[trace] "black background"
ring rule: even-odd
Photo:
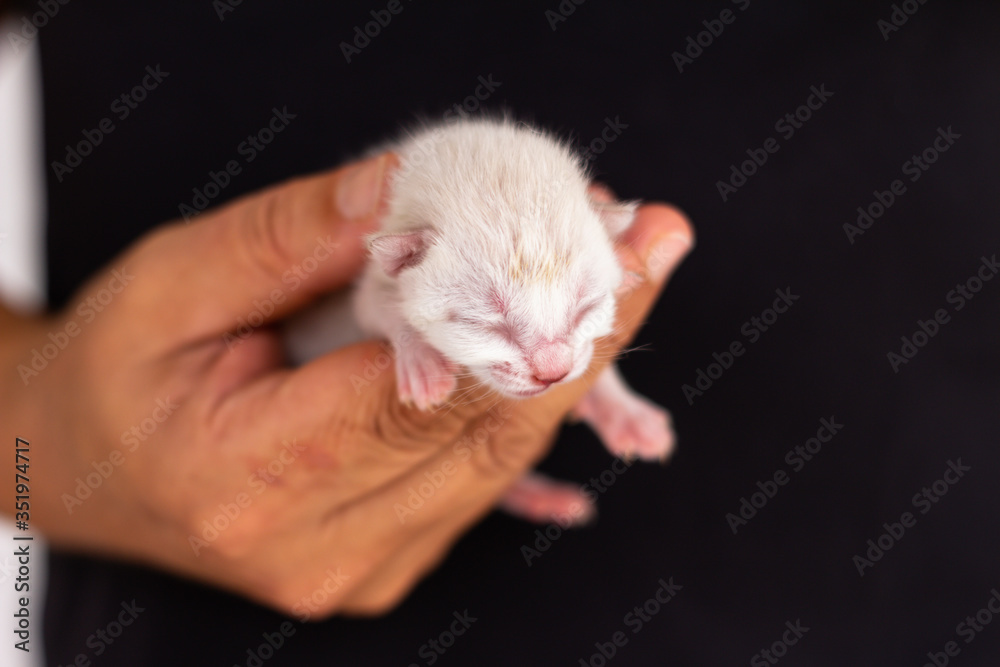
[[[589,144],[612,118],[629,126],[595,160],[595,171],[622,196],[672,201],[691,215],[699,245],[678,272],[621,368],[637,389],[673,410],[681,447],[669,466],[635,465],[600,497],[600,519],[594,527],[564,534],[527,567],[520,548],[535,543],[537,527],[496,513],[472,530],[397,611],[379,620],[336,620],[302,626],[265,665],[428,665],[419,648],[466,608],[477,620],[436,665],[578,665],[620,629],[629,637],[611,665],[746,665],[797,619],[810,630],[780,662],[797,665],[920,665],[952,639],[959,642],[958,666],[999,664],[1000,622],[995,621],[967,645],[955,625],[984,606],[1000,579],[997,513],[1000,281],[990,282],[959,312],[945,295],[1000,249],[997,167],[1000,57],[997,3],[929,1],[885,40],[876,23],[893,12],[890,2],[761,2],[661,3],[585,2],[553,30],[546,15],[557,3],[402,3],[403,10],[348,64],[339,45],[387,3],[244,2],[220,19],[211,1],[146,3],[99,0],[66,4],[42,31],[47,163],[65,158],[66,146],[109,115],[112,100],[141,81],[146,66],[160,65],[170,76],[61,183],[49,172],[51,299],[61,305],[87,275],[149,228],[178,215],[178,206],[237,154],[237,145],[284,106],[297,117],[216,199],[214,204],[282,179],[338,164],[421,115],[433,118],[473,93],[480,75],[502,83],[487,102]],[[46,627],[50,665],[71,661],[94,631],[113,619],[121,601],[134,599],[147,610],[94,665],[239,665],[283,617],[233,597],[143,570],[55,553]],[[861,578],[851,559],[912,506],[911,498],[959,459],[972,469]],[[742,325],[770,305],[778,288],[788,288],[801,298],[691,406],[680,390],[741,334]],[[734,536],[725,517],[779,469],[791,472],[784,453],[815,435],[821,418],[832,416],[845,427]],[[608,469],[612,461],[585,427],[567,427],[543,468],[558,476],[584,481]],[[952,319],[896,374],[885,357],[941,307]],[[852,246],[842,228],[898,177],[908,189]],[[724,203],[715,185],[770,136],[781,148]],[[671,58],[726,7],[737,17],[682,73]],[[637,635],[622,617],[654,594],[661,576],[684,587]],[[916,183],[901,172],[902,163],[931,145],[941,126],[962,136]],[[823,84],[834,95],[788,140],[773,125]]]

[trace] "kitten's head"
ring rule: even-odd
[[[611,241],[632,223],[636,204],[597,204],[581,194],[573,206],[559,208],[559,219],[488,221],[463,228],[462,233],[446,236],[431,226],[404,233],[378,235],[371,240],[371,252],[388,276],[398,282],[404,319],[430,344],[450,360],[462,366],[483,383],[505,395],[522,398],[540,394],[553,384],[575,380],[589,367],[596,339],[612,332],[615,310],[615,293],[623,276]]]

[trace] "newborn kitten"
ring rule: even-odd
[[[353,298],[354,318],[364,334],[390,340],[395,348],[399,399],[426,410],[445,403],[456,387],[456,373],[469,373],[483,384],[508,397],[526,398],[582,376],[591,362],[595,340],[612,332],[616,290],[624,279],[612,243],[634,220],[635,203],[597,203],[588,194],[589,180],[581,158],[564,143],[537,129],[510,120],[476,119],[426,127],[386,149],[397,152],[402,164],[392,177],[388,207],[379,231],[369,239],[371,259],[358,283]],[[617,456],[664,460],[674,445],[668,412],[631,391],[613,364],[604,370],[573,413],[593,427],[611,453]],[[503,501],[504,509],[527,518],[546,522],[575,500],[585,509],[578,519],[586,520],[593,507],[577,488],[531,473],[514,485]],[[301,362],[350,341],[344,341],[345,311],[330,304],[300,320],[288,334],[290,354]]]

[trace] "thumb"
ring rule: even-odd
[[[243,321],[253,328],[282,318],[322,294],[347,284],[359,272],[365,261],[364,235],[373,231],[386,190],[388,172],[399,162],[394,154],[385,154],[326,173],[296,179],[238,200],[187,225],[175,222],[150,235],[126,260],[126,269],[135,275],[134,287],[126,291],[138,313],[145,313],[150,338],[172,346],[233,330]]]

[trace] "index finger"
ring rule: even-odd
[[[232,330],[256,312],[252,327],[282,318],[322,294],[347,284],[359,272],[365,261],[364,235],[374,230],[377,209],[386,189],[387,172],[398,160],[394,155],[386,154],[333,171],[297,179],[239,199],[217,211],[205,214],[191,224],[174,223],[158,230],[125,257],[126,268],[136,276],[134,285],[122,295],[130,301],[129,315],[147,323],[151,337],[175,345]]]

